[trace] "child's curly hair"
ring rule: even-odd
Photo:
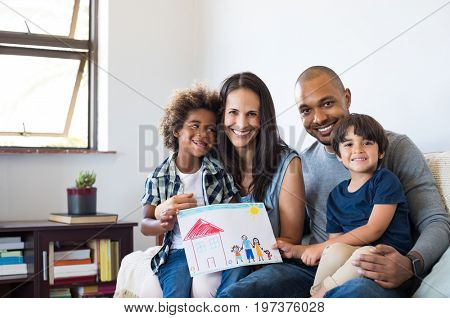
[[[160,132],[164,139],[164,146],[175,152],[178,151],[178,141],[174,134],[174,133],[182,128],[184,123],[188,116],[190,111],[201,109],[207,110],[217,114],[221,106],[221,99],[216,91],[206,89],[203,85],[197,84],[192,89],[178,90],[174,93],[165,109],[165,113],[161,121],[160,128]]]

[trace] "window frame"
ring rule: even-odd
[[[27,153],[38,153],[42,152],[53,153],[84,153],[97,152],[98,148],[98,85],[97,81],[98,75],[97,59],[98,55],[98,0],[89,0],[89,38],[86,40],[78,40],[65,36],[42,34],[17,32],[9,31],[0,31],[0,55],[28,56],[78,60],[80,61],[76,79],[73,88],[69,111],[66,119],[65,130],[70,119],[74,106],[73,96],[78,94],[79,83],[85,63],[88,63],[87,71],[88,75],[88,142],[87,147],[52,147],[0,146],[0,152]],[[30,133],[31,135],[46,136],[55,136],[55,133]],[[5,132],[1,134],[17,136],[28,132],[14,133],[9,134]],[[79,6],[79,0],[74,0],[74,7],[74,11],[78,12],[75,7]],[[73,25],[74,13],[71,26],[70,35],[73,35],[74,31]],[[68,48],[72,51],[64,50]]]

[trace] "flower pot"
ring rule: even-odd
[[[93,187],[89,188],[67,188],[68,206],[68,214],[77,215],[91,215],[96,214],[96,196],[97,188]]]

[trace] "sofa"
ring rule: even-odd
[[[147,297],[151,295],[155,298],[155,292],[151,293],[148,289],[156,281],[150,269],[150,261],[153,256],[158,250],[160,246],[150,247],[145,251],[137,251],[128,255],[122,260],[116,284],[116,291],[114,297],[128,297],[132,298]],[[450,263],[450,247],[434,266],[429,274],[424,279],[421,285],[413,296],[422,298],[435,297],[443,297],[450,298],[450,277],[449,273]],[[450,151],[446,152],[426,154],[425,156],[431,171],[436,181],[437,187],[442,197],[447,213],[450,209]],[[193,297],[198,296],[193,292]],[[199,296],[205,297],[203,294]]]

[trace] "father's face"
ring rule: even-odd
[[[351,100],[351,95],[348,89],[342,90],[330,79],[332,78],[324,73],[316,77],[297,84],[295,94],[301,117],[306,131],[320,142],[326,146],[331,146],[331,140],[330,135],[334,125],[340,118],[348,114]]]

